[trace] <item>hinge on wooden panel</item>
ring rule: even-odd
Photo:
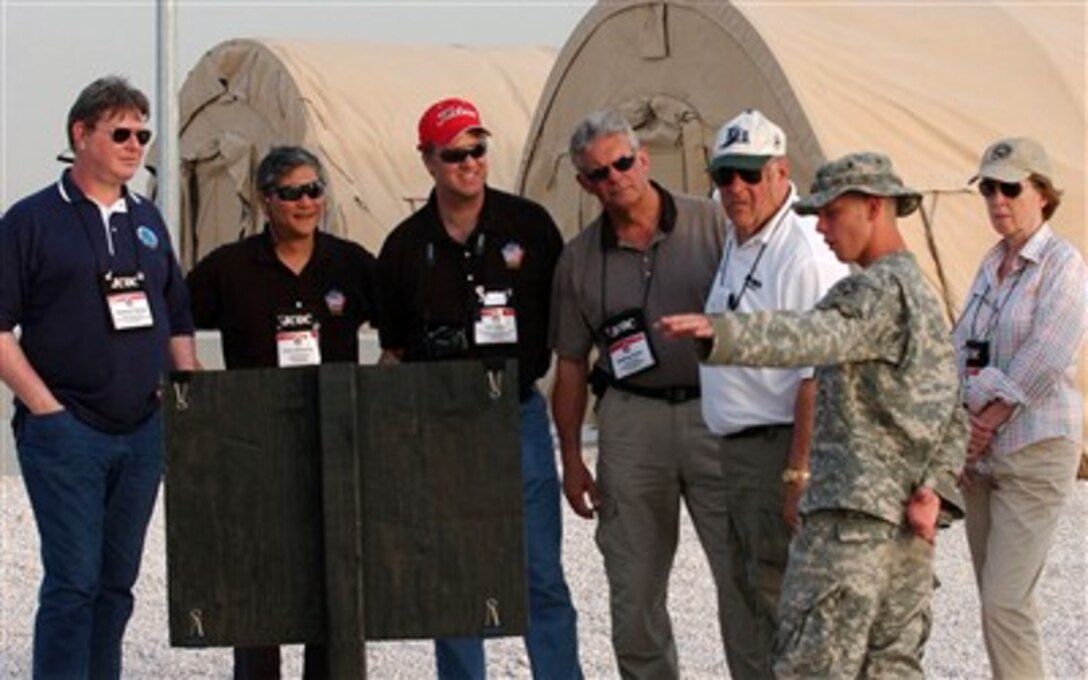
[[[485,628],[498,628],[502,625],[499,613],[498,600],[494,598],[488,598],[485,603],[486,609],[485,621],[484,624]]]
[[[188,391],[188,383],[184,383],[174,382],[173,385],[175,396],[176,411],[186,411],[189,406],[187,399]]]
[[[174,371],[169,376],[169,381],[173,387],[175,399],[175,407],[177,411],[185,411],[189,408],[188,397],[189,386],[192,375],[192,371]]]
[[[497,400],[501,398],[503,393],[502,384],[502,370],[487,370],[487,376],[489,388],[489,395],[492,400]]]
[[[204,631],[202,619],[202,609],[193,609],[189,611],[190,623],[190,638],[204,638]]]

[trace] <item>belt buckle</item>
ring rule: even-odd
[[[665,396],[667,401],[672,404],[678,404],[687,401],[687,389],[680,386],[671,386],[666,388],[665,389]]]

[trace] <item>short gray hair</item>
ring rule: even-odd
[[[79,94],[68,114],[66,132],[70,149],[75,149],[72,128],[76,122],[82,122],[87,128],[93,128],[105,114],[112,112],[117,113],[136,110],[143,118],[148,118],[150,108],[148,98],[138,89],[132,86],[125,77],[111,75],[97,79],[85,87]]]
[[[278,146],[270,149],[258,166],[256,181],[258,191],[262,195],[268,195],[277,185],[279,180],[286,174],[298,167],[305,166],[311,167],[316,173],[320,182],[326,184],[326,179],[323,167],[318,157],[309,151],[299,146]]]
[[[577,125],[570,139],[569,151],[572,162],[580,171],[579,161],[584,151],[595,141],[600,138],[618,134],[624,135],[633,151],[637,151],[640,147],[639,139],[628,121],[621,115],[613,110],[599,110],[588,115]]]

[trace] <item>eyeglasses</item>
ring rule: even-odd
[[[312,199],[320,198],[324,193],[324,185],[319,181],[315,181],[304,184],[292,186],[291,185],[274,187],[268,193],[285,202],[292,202],[300,200],[303,196],[307,196]]]
[[[760,183],[763,178],[763,174],[762,169],[741,169],[726,167],[719,167],[709,171],[713,182],[717,186],[721,187],[731,185],[734,179],[739,176],[742,181],[748,185],[755,185]]]
[[[125,144],[135,133],[136,139],[140,146],[145,146],[150,142],[152,135],[152,131],[144,128],[137,128],[118,127],[110,129],[109,134],[113,142],[117,144]]]
[[[474,159],[480,159],[487,153],[487,146],[485,142],[480,142],[471,147],[455,148],[448,148],[440,150],[438,154],[441,161],[447,164],[460,164],[470,156]]]
[[[599,167],[593,170],[581,172],[582,176],[594,183],[599,183],[609,178],[611,169],[615,169],[619,173],[624,173],[630,170],[635,163],[636,157],[633,155],[623,156],[613,161],[611,164]]]
[[[1023,187],[1021,183],[1010,183],[997,181],[992,179],[986,178],[979,183],[979,191],[981,195],[987,198],[993,197],[999,191],[1004,196],[1009,199],[1015,199],[1021,194]]]

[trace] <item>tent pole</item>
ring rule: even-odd
[[[958,316],[951,295],[951,291],[940,255],[937,247],[933,225],[936,215],[937,206],[939,199],[939,191],[933,190],[932,195],[933,201],[930,215],[926,212],[924,202],[919,207],[919,214],[923,223],[927,247],[933,260],[940,287],[940,291],[944,304],[948,323],[954,326]]]
[[[179,226],[180,212],[178,171],[179,165],[177,79],[176,70],[176,0],[156,0],[156,14],[157,128],[159,155],[156,177],[157,203],[167,225],[174,251],[178,252]]]

